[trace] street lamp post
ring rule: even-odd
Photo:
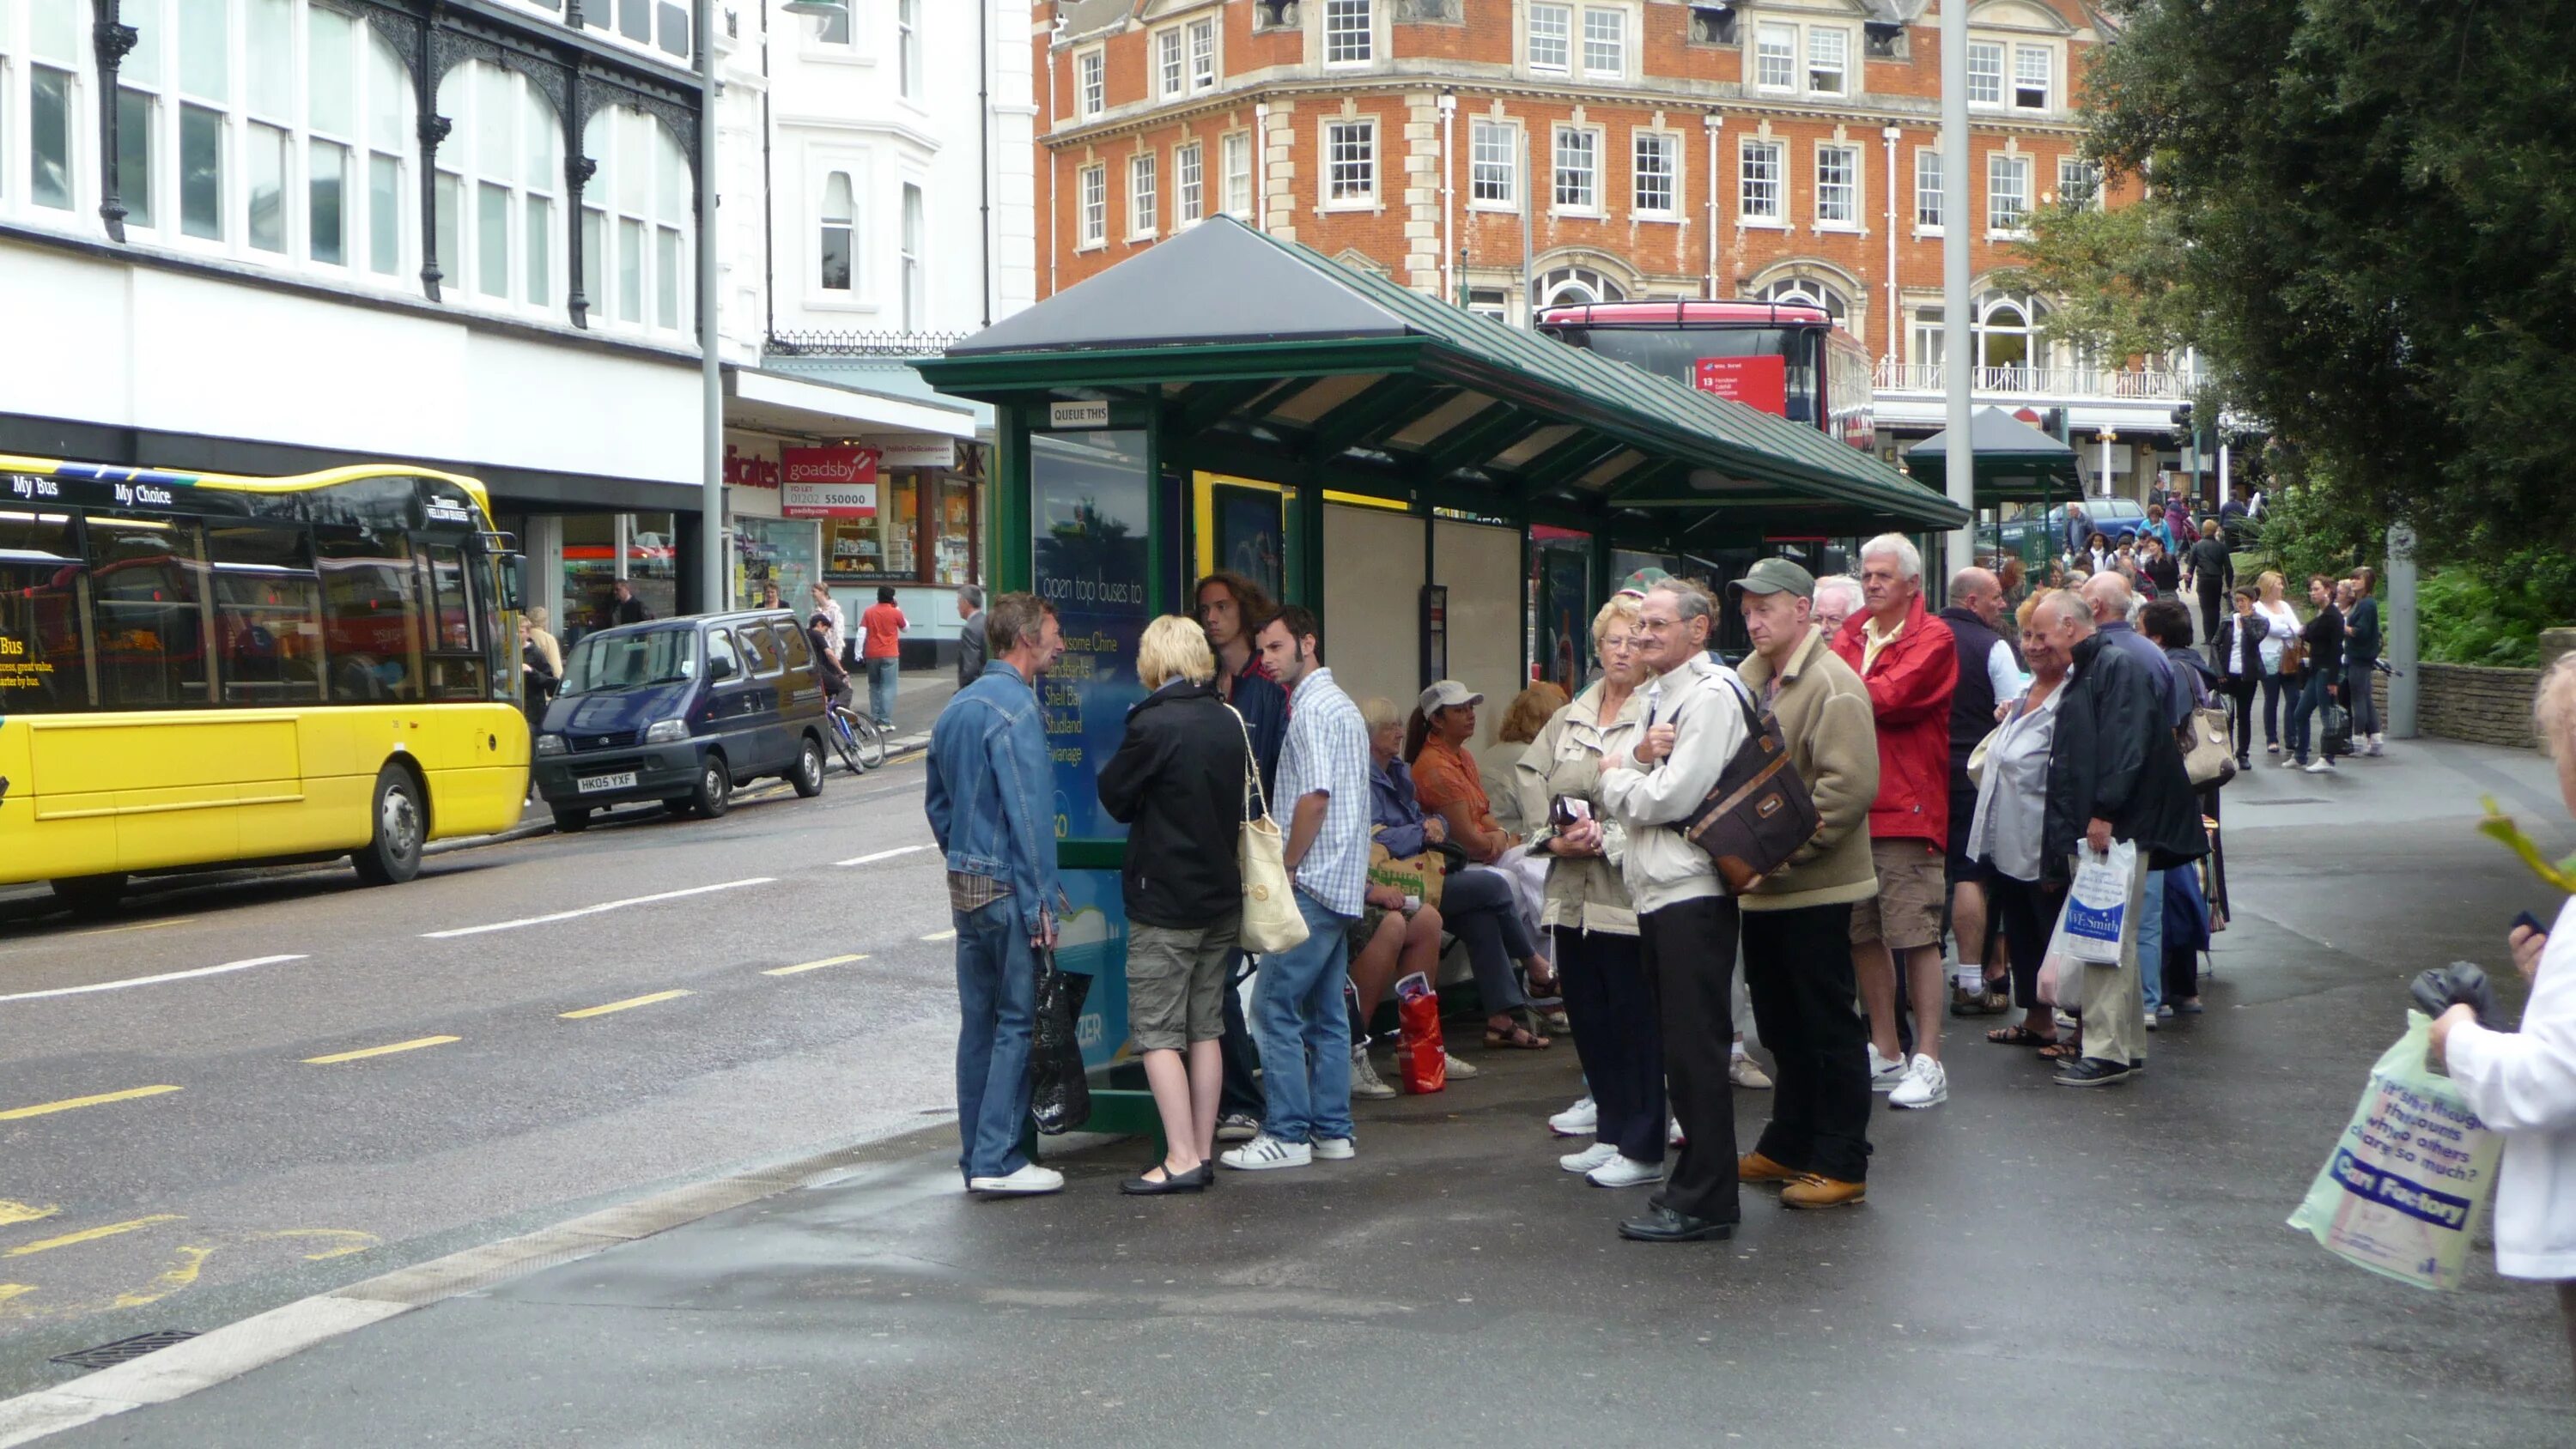
[[[1967,29],[1965,0],[1943,0],[1940,27],[1941,69],[1941,131],[1944,287],[1945,427],[1952,442],[1946,452],[1946,494],[1963,509],[1974,511],[1974,454],[1971,440],[1969,288],[1970,272],[1970,231],[1968,171],[1971,164],[1966,69]],[[1949,534],[1949,574],[1973,564],[1973,533],[1964,527]]]
[[[2100,496],[2109,496],[2111,492],[2112,446],[2117,437],[2116,431],[2106,428],[2098,435],[2101,449],[2099,472],[2097,480],[2097,491]]]

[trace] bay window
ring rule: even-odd
[[[522,74],[474,59],[453,67],[439,86],[438,110],[453,126],[438,151],[439,267],[454,288],[453,297],[509,308],[553,309],[567,241],[557,217],[562,175],[561,122],[551,103]]]
[[[584,131],[583,152],[598,167],[585,192],[584,233],[587,265],[599,280],[589,288],[595,318],[635,329],[683,330],[692,324],[691,270],[693,210],[688,163],[679,143],[657,119],[642,111],[619,105],[594,114]]]

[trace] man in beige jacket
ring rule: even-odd
[[[1792,761],[1822,817],[1816,836],[1739,900],[1747,992],[1761,1039],[1775,1056],[1777,1079],[1773,1118],[1738,1167],[1743,1183],[1781,1183],[1783,1206],[1818,1209],[1858,1202],[1864,1197],[1871,1095],[1866,1054],[1867,1030],[1854,1007],[1855,985],[1848,935],[1852,906],[1878,892],[1866,819],[1880,782],[1875,722],[1867,688],[1811,620],[1813,581],[1806,571],[1785,558],[1769,558],[1731,584],[1755,652],[1740,667],[1740,678],[1778,721]]]

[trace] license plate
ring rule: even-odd
[[[630,771],[583,778],[578,781],[578,790],[582,793],[593,793],[634,787],[637,782],[637,773]]]

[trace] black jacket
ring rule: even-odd
[[[2212,658],[2218,662],[2221,672],[2240,688],[2252,689],[2264,675],[2260,646],[2265,629],[2245,627],[2247,620],[2262,624],[2262,616],[2229,614],[2221,623],[2212,645]],[[2235,661],[2232,669],[2227,665],[2232,654]]]
[[[2320,676],[2329,684],[2341,680],[2345,627],[2342,614],[2330,604],[2320,610],[2301,630],[2306,656],[2305,674],[2312,677]]]
[[[2234,582],[2232,554],[2222,539],[2203,539],[2192,544],[2188,552],[2197,591],[2204,595],[2223,595],[2232,589]]]
[[[2114,838],[2136,844],[2147,855],[2149,869],[2166,869],[2200,859],[2208,850],[2199,810],[2173,730],[2167,724],[2162,692],[2142,661],[2098,633],[2075,646],[2074,670],[2059,708],[2048,768],[2042,858],[2045,880],[2070,880],[2072,857],[2082,845],[2091,818],[2109,820]]]
[[[1965,764],[1977,744],[1997,727],[1995,714],[1998,703],[1987,666],[1994,644],[2005,641],[1972,610],[1957,604],[1940,610],[1938,616],[1951,630],[1958,654],[1958,678],[1952,697],[1949,740],[1954,777],[1964,777]]]
[[[1130,712],[1121,745],[1097,775],[1100,801],[1113,818],[1131,825],[1123,861],[1123,894],[1129,920],[1170,928],[1198,928],[1241,911],[1242,889],[1237,855],[1244,812],[1245,752],[1243,729],[1212,687],[1183,681],[1149,695]]]

